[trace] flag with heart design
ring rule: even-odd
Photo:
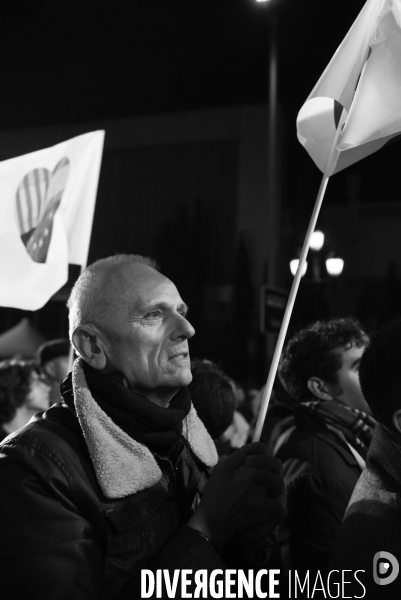
[[[8,306],[28,310],[36,310],[42,307],[50,298],[68,280],[68,263],[86,265],[93,219],[104,139],[104,130],[82,135],[52,147],[8,160],[0,162],[0,306]]]

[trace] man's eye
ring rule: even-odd
[[[150,312],[145,316],[150,317],[156,317],[160,316],[160,312],[157,310],[155,310]]]

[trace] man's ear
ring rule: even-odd
[[[72,340],[73,344],[83,359],[90,365],[97,370],[101,370],[105,369],[107,362],[107,358],[104,349],[104,343],[96,328],[90,324],[77,326],[72,335]]]
[[[329,392],[325,383],[323,380],[317,377],[312,377],[307,381],[307,386],[314,396],[320,399],[325,400],[333,400],[332,396]]]
[[[393,415],[392,421],[394,426],[398,433],[401,433],[401,409],[398,409]]]

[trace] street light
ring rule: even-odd
[[[341,275],[342,272],[344,267],[344,261],[342,258],[334,256],[334,253],[330,253],[327,259],[326,260],[326,268],[329,275],[333,276],[337,276]]]
[[[323,257],[321,251],[323,247],[325,236],[322,231],[315,231],[312,235],[310,245],[311,250],[312,274],[311,281],[315,283],[322,283],[321,264]],[[337,277],[342,273],[344,266],[344,260],[336,255],[332,250],[326,256],[325,262],[326,270],[329,276]],[[293,276],[295,276],[299,260],[297,259],[290,260],[290,269]],[[307,267],[305,266],[301,275],[304,276]]]
[[[344,260],[338,256],[334,251],[328,251],[324,248],[325,236],[322,231],[314,231],[311,237],[310,252],[308,257],[310,265],[304,284],[306,286],[303,298],[303,310],[317,318],[324,318],[331,312],[326,300],[328,280],[337,278],[343,272],[344,264]],[[295,276],[299,262],[298,257],[290,261],[290,270],[293,276]],[[304,276],[307,270],[305,265],[301,275]]]
[[[324,237],[325,237],[323,232],[317,230],[313,232],[311,237],[310,246],[311,249],[316,251],[320,251],[324,244]]]
[[[293,276],[295,276],[297,269],[298,269],[299,259],[294,259],[290,261],[290,269]],[[305,261],[303,267],[301,275],[302,277],[305,275],[307,268],[308,264],[307,261]]]

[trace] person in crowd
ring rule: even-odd
[[[191,377],[188,341],[195,333],[187,318],[187,308],[173,282],[162,275],[151,259],[135,255],[118,255],[97,261],[80,275],[69,298],[70,337],[79,357],[61,387],[63,404],[53,406],[0,445],[0,551],[2,570],[2,592],[17,598],[93,600],[109,599],[128,600],[141,597],[141,569],[224,569],[231,565],[268,565],[271,550],[268,539],[269,532],[286,514],[281,464],[262,443],[246,445],[219,463],[214,443],[193,408],[188,389]]]
[[[401,383],[398,370],[401,352],[401,318],[379,330],[374,334],[362,357],[359,374],[361,386],[364,396],[377,422],[367,457],[367,466],[356,486],[347,509],[333,552],[329,568],[360,570],[358,577],[366,589],[365,597],[374,600],[391,599],[401,597],[401,577],[399,573],[401,553]],[[361,585],[352,576],[348,594],[352,594],[354,589],[357,596],[361,597],[363,592]]]
[[[26,424],[35,413],[46,410],[49,406],[49,401],[50,387],[40,373],[35,361],[31,360],[21,360],[11,359],[0,362],[0,441]]]
[[[38,349],[36,355],[36,359],[43,373],[47,376],[49,385],[51,386],[51,403],[60,402],[60,382],[67,376],[68,372],[70,347],[70,342],[64,338],[50,340],[41,345]]]
[[[281,530],[283,549],[283,558],[288,567],[303,572],[308,570],[326,572],[332,547],[354,487],[363,469],[374,423],[360,387],[358,376],[360,359],[368,338],[358,322],[353,318],[348,317],[316,322],[295,334],[287,343],[279,363],[279,378],[293,402],[293,423],[282,434],[276,442],[274,453],[283,462],[288,504],[288,518]]]
[[[249,394],[249,390],[246,390],[245,384],[241,382],[237,381],[235,382],[233,381],[235,391],[236,401],[236,411],[240,413],[244,418],[247,423],[250,423],[253,419],[254,416],[252,398]],[[254,391],[252,389],[251,393]]]
[[[216,364],[211,361],[198,359],[191,362],[192,380],[188,387],[191,397],[192,402],[198,415],[212,438],[215,444],[219,457],[229,455],[233,449],[229,439],[223,439],[222,435],[232,423],[236,405],[236,400],[232,381]]]
[[[251,428],[250,424],[239,409],[239,405],[242,405],[246,398],[245,390],[241,385],[230,379],[234,392],[236,405],[232,421],[229,426],[222,435],[222,441],[228,441],[233,448],[241,448],[248,440]]]
[[[261,436],[261,441],[265,443],[274,449],[278,440],[286,430],[294,426],[294,420],[293,407],[297,404],[287,393],[278,380],[278,384],[273,388],[264,423]],[[262,389],[260,396],[262,397],[264,389]]]

